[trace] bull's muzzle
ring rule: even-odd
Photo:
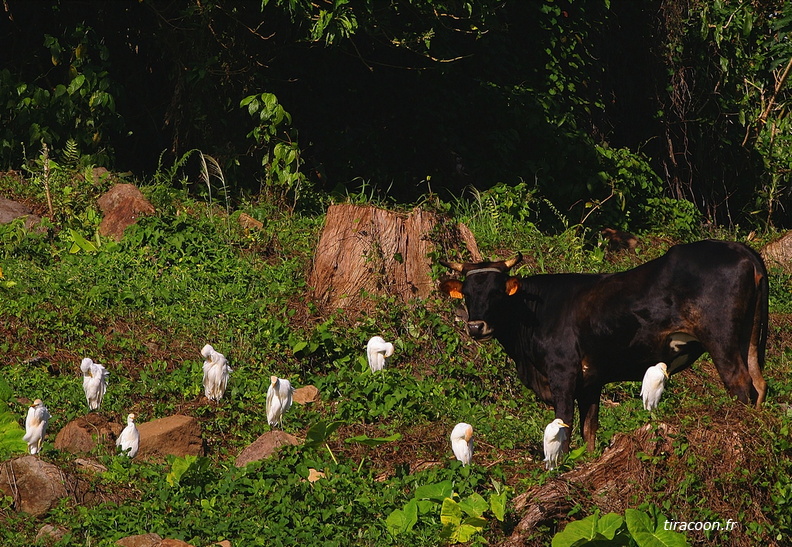
[[[468,321],[467,324],[467,330],[470,336],[475,339],[482,340],[487,339],[491,337],[493,333],[493,328],[489,326],[487,322],[483,321]]]

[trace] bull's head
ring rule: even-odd
[[[493,336],[502,314],[504,300],[520,291],[520,282],[519,278],[509,276],[509,270],[522,260],[522,255],[518,253],[513,257],[505,261],[474,263],[461,263],[440,261],[440,263],[464,276],[464,281],[453,279],[444,280],[440,284],[439,289],[453,298],[464,299],[467,310],[466,326],[470,336],[479,340],[486,340]]]

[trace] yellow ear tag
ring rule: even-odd
[[[507,279],[506,287],[506,291],[509,296],[514,295],[519,289],[520,284],[518,280],[514,278]]]
[[[464,298],[464,295],[459,291],[454,289],[449,291],[449,296],[453,298],[460,299]]]

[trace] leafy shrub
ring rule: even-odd
[[[580,223],[584,223],[593,213],[597,213],[593,221],[598,226],[614,227],[629,229],[635,222],[640,222],[641,218],[638,213],[648,200],[655,199],[662,193],[663,182],[653,170],[645,156],[625,148],[613,148],[597,144],[596,148],[601,164],[601,170],[597,175],[604,188],[597,188],[590,183],[588,189],[592,197],[585,204],[589,211]]]
[[[602,516],[597,512],[583,519],[569,523],[564,530],[553,536],[552,547],[582,547],[606,544],[611,545],[634,545],[638,547],[651,547],[657,545],[662,545],[670,547],[684,547],[689,545],[684,535],[678,532],[666,528],[667,519],[661,514],[655,506],[650,506],[648,513],[634,509],[626,509],[624,517],[612,512]]]
[[[10,455],[14,453],[23,452],[27,451],[27,445],[22,438],[25,432],[19,425],[17,421],[18,418],[16,414],[8,410],[7,406],[13,395],[13,391],[3,377],[0,376],[0,461],[5,460]]]
[[[660,197],[648,199],[645,205],[641,207],[643,218],[647,220],[641,224],[642,228],[654,227],[658,233],[683,241],[691,241],[700,237],[703,220],[703,216],[691,201]]]
[[[89,26],[79,25],[63,36],[46,35],[42,46],[48,50],[51,63],[57,68],[49,73],[46,82],[52,82],[50,86],[41,86],[42,79],[27,81],[14,75],[8,69],[0,70],[0,103],[4,105],[8,114],[0,131],[0,164],[18,167],[31,151],[37,151],[43,142],[55,149],[65,148],[67,141],[72,138],[81,151],[83,163],[108,165],[113,151],[108,147],[109,139],[120,131],[123,123],[116,111],[117,86],[109,74],[109,50]]]
[[[484,514],[489,511],[498,520],[503,522],[506,510],[507,491],[499,482],[492,480],[495,491],[489,495],[488,500],[476,492],[462,498],[454,490],[454,484],[450,479],[439,483],[424,484],[416,489],[412,498],[400,509],[396,509],[390,513],[386,520],[388,531],[395,537],[412,531],[421,517],[430,517],[439,511],[440,522],[443,527],[440,536],[454,543],[466,543],[483,530],[487,524]]]
[[[301,151],[297,142],[297,131],[292,125],[291,115],[282,107],[275,95],[270,92],[245,97],[240,103],[258,123],[248,135],[261,148],[263,156],[261,162],[264,169],[264,189],[270,194],[270,198],[278,201],[285,200],[288,194],[293,195],[292,210],[301,197],[301,192],[307,188],[307,180],[301,170],[302,163]]]

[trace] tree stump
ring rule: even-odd
[[[769,243],[762,248],[760,253],[765,261],[768,267],[777,266],[781,267],[785,272],[792,272],[792,231],[786,233],[780,238]]]
[[[368,308],[367,294],[395,296],[405,302],[415,298],[426,298],[434,288],[431,273],[432,260],[429,253],[437,252],[442,257],[459,253],[473,261],[481,260],[474,236],[466,226],[431,212],[417,208],[407,214],[366,206],[340,204],[329,206],[324,227],[315,255],[308,283],[313,289],[313,297],[320,305],[347,309],[351,308],[364,310]]]

